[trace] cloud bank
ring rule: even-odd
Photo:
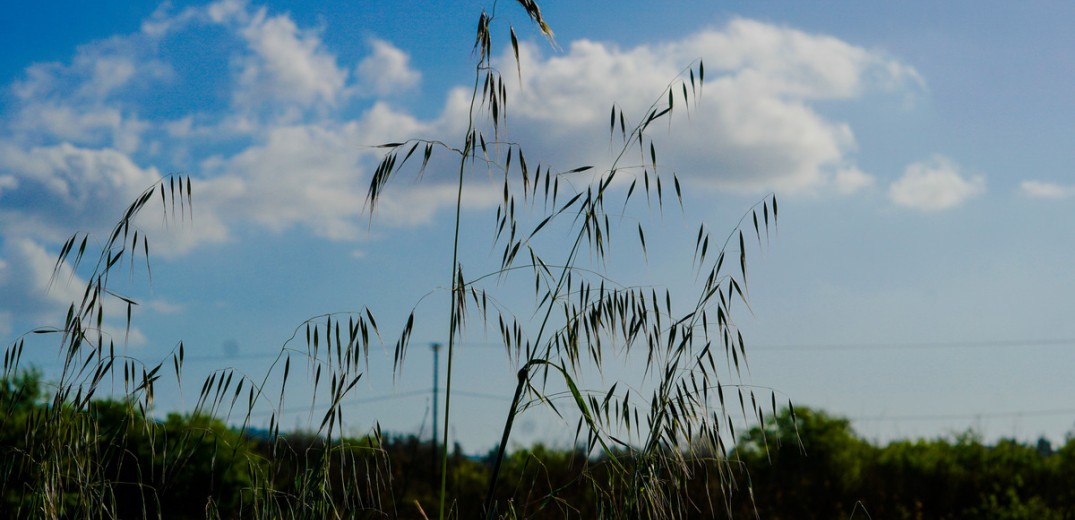
[[[324,28],[301,27],[292,17],[238,0],[225,0],[172,13],[165,4],[137,32],[79,46],[69,62],[31,64],[20,81],[5,87],[12,101],[0,119],[0,275],[0,289],[7,302],[22,301],[37,285],[15,284],[13,272],[34,273],[51,263],[57,245],[77,230],[108,230],[120,209],[167,172],[178,171],[195,178],[196,223],[155,244],[157,255],[184,255],[204,244],[236,240],[245,226],[278,231],[300,229],[329,240],[359,242],[369,239],[364,204],[369,178],[381,152],[369,145],[415,137],[456,141],[464,128],[469,95],[464,87],[442,86],[446,97],[440,114],[425,120],[394,104],[424,81],[406,51],[385,39],[367,39],[367,56],[345,64],[322,36]],[[652,131],[665,167],[674,169],[688,187],[713,192],[850,195],[876,184],[875,176],[857,167],[855,131],[846,123],[826,117],[815,105],[820,102],[852,102],[870,93],[914,94],[924,86],[914,69],[890,57],[826,36],[742,18],[678,38],[629,48],[587,40],[573,41],[558,55],[526,42],[520,47],[521,80],[505,72],[509,98],[509,139],[527,143],[528,155],[555,157],[559,168],[608,163],[607,124],[612,103],[637,120],[687,65],[703,59],[707,76],[702,95],[689,116],[666,130]],[[913,166],[889,191],[895,203],[928,211],[952,207],[985,190],[980,177],[967,179],[944,162]],[[424,225],[454,203],[453,187],[434,172],[420,183],[396,183],[380,202],[377,223],[386,226]],[[495,205],[498,187],[478,179],[463,200],[469,209]],[[7,323],[61,303],[49,300],[31,305],[5,304],[0,320]],[[504,72],[515,69],[506,50],[499,65]],[[185,52],[168,51],[183,42]]]
[[[514,103],[515,116],[526,120],[526,125],[540,129],[557,153],[581,158],[586,152],[579,148],[595,141],[590,136],[607,124],[611,102],[639,119],[686,64],[702,58],[706,73],[704,93],[690,121],[675,126],[667,136],[655,135],[665,155],[676,158],[676,169],[696,187],[752,193],[776,191],[784,193],[833,191],[847,195],[872,184],[872,177],[854,165],[855,137],[848,124],[826,119],[810,104],[817,101],[852,100],[870,91],[915,91],[924,83],[912,67],[833,38],[738,18],[721,28],[705,30],[672,42],[621,49],[613,45],[583,40],[572,43],[564,55],[544,58],[533,45],[522,48],[521,58],[524,77],[519,100]]]

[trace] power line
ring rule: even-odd
[[[383,394],[366,397],[350,399],[344,400],[340,402],[340,406],[349,406],[408,398],[431,393],[431,388],[388,394]],[[265,416],[275,413],[281,414],[288,413],[309,412],[314,409],[311,405],[297,405],[284,408],[278,411],[259,411],[251,413],[251,416]],[[508,397],[502,395],[461,390],[453,390],[453,393],[460,396],[491,400],[508,401]]]
[[[983,419],[994,418],[1069,415],[1075,416],[1075,408],[1053,408],[1051,409],[1025,410],[985,412],[890,415],[852,416],[847,419],[854,421],[925,421]],[[429,390],[418,390],[395,394],[390,394],[346,401],[340,404],[361,404],[417,395],[431,391]],[[510,401],[505,395],[459,390],[453,392],[459,396],[501,401]]]
[[[764,351],[808,351],[831,350],[889,350],[922,349],[977,348],[1012,348],[1046,346],[1075,346],[1075,338],[1061,338],[1057,339],[1008,340],[964,341],[945,341],[894,343],[855,343],[833,344],[811,344],[799,345],[785,344],[755,345],[747,344],[747,350]]]
[[[987,340],[941,341],[894,343],[871,343],[865,342],[853,343],[815,344],[753,344],[747,341],[747,352],[787,352],[912,350],[971,349],[1003,349],[1064,346],[1075,346],[1075,338],[1043,338],[1024,340]],[[198,355],[186,356],[183,362],[197,364],[210,362],[225,363],[246,360],[277,358],[281,352],[273,352],[227,355]],[[465,348],[495,348],[502,349],[503,345],[485,342],[461,342],[459,346]],[[43,362],[29,362],[28,364],[40,367],[58,367],[63,365],[62,359]],[[167,361],[169,356],[162,360]]]
[[[1049,409],[1018,411],[988,412],[976,413],[946,414],[923,414],[901,415],[882,415],[851,417],[850,420],[857,421],[931,421],[980,419],[1014,417],[1048,416],[1063,415],[1075,415],[1075,408],[1059,408],[1057,409]]]
[[[830,350],[877,350],[922,349],[975,348],[1010,348],[1048,346],[1075,346],[1075,337],[1070,338],[1048,338],[997,340],[963,340],[941,341],[905,342],[863,342],[823,344],[819,343],[811,344],[753,344],[747,341],[747,350],[766,351],[807,351]],[[460,342],[459,346],[466,347],[493,348],[504,349],[502,344],[489,342]]]
[[[340,402],[340,406],[364,404],[392,400],[403,399],[429,393],[430,389],[424,389],[390,394],[384,394],[375,396],[345,400]],[[312,412],[314,409],[313,405],[296,405],[283,408],[279,410],[256,411],[249,414],[252,416],[267,416],[276,413],[280,415],[287,413]]]
[[[455,390],[454,393],[461,396],[478,398],[483,399],[495,400],[502,401],[510,401],[509,397],[505,395],[490,394],[486,393],[471,392],[467,391]]]

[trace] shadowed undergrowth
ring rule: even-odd
[[[83,413],[63,412],[68,431],[89,430],[96,436],[83,442],[73,435],[64,454],[71,472],[93,472],[95,485],[65,488],[59,495],[61,516],[83,518],[244,518],[248,517],[297,518],[418,518],[438,505],[439,472],[430,465],[434,446],[413,436],[342,438],[331,445],[314,432],[285,432],[275,441],[265,430],[248,430],[242,434],[218,420],[177,414],[144,423],[121,401],[94,399]],[[882,446],[860,439],[844,419],[801,408],[793,419],[788,409],[742,433],[730,453],[735,478],[752,483],[756,499],[743,492],[724,497],[720,470],[705,456],[686,460],[692,476],[681,483],[691,504],[680,517],[703,519],[729,515],[735,518],[931,518],[1060,519],[1075,506],[1075,439],[1056,448],[1046,439],[1030,445],[1005,438],[988,445],[972,432],[934,440],[894,441]],[[600,489],[591,483],[618,471],[606,457],[589,454],[584,446],[558,449],[537,445],[508,454],[500,467],[500,496],[505,518],[597,518],[612,512],[601,508]],[[0,515],[4,518],[41,518],[43,498],[32,490],[43,477],[36,461],[52,446],[25,431],[50,412],[48,397],[41,392],[40,374],[24,370],[17,378],[0,380],[0,461]],[[453,516],[471,518],[482,515],[482,500],[496,455],[495,450],[482,457],[465,457],[456,446],[449,454],[449,494],[456,499]],[[636,462],[625,449],[616,454],[628,468]],[[354,482],[366,482],[358,494],[346,495]],[[90,464],[83,454],[92,452],[98,459]],[[94,493],[95,504],[77,494]],[[78,475],[60,474],[60,480],[76,479]]]

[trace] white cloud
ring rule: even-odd
[[[850,168],[836,172],[834,179],[837,191],[842,194],[849,195],[874,185],[875,179],[871,176],[862,172],[856,168]]]
[[[247,221],[277,231],[301,225],[319,236],[334,240],[361,240],[368,236],[366,199],[373,163],[380,159],[383,150],[371,148],[372,144],[436,132],[433,127],[378,103],[365,113],[360,120],[339,124],[281,126],[269,130],[264,143],[249,147],[230,157],[216,157],[204,162],[201,168],[210,178],[195,185],[198,192],[198,228],[207,217],[214,223]],[[435,175],[429,175],[424,182],[416,184],[400,179],[378,201],[377,221],[390,226],[412,226],[430,222],[438,210],[453,202],[455,186],[444,182]],[[468,207],[484,207],[495,203],[497,191],[477,184],[463,200]]]
[[[5,305],[0,314],[0,334],[23,331],[11,331],[12,323],[29,323],[32,327],[49,326],[62,326],[64,317],[70,305],[78,305],[84,294],[86,281],[64,263],[53,278],[56,255],[35,240],[27,238],[6,239],[0,252],[4,259],[0,261],[0,302],[18,302],[18,305]],[[146,338],[138,328],[132,326],[128,334],[124,322],[124,305],[118,300],[110,298],[106,304],[106,316],[101,330],[119,344],[125,340],[128,346],[139,346],[145,344]]]
[[[90,56],[81,55],[75,65],[85,67],[90,73],[90,80],[83,85],[84,95],[101,98],[119,89],[134,79],[136,72],[136,65],[132,57],[113,54],[97,54]],[[81,63],[82,60],[92,60],[92,63]]]
[[[460,134],[470,99],[459,87],[450,91],[440,117],[426,122],[376,101],[358,120],[335,120],[318,108],[344,102],[354,92],[386,94],[417,84],[421,75],[410,68],[407,54],[383,40],[371,39],[372,53],[354,69],[358,85],[347,85],[348,74],[315,30],[300,28],[288,15],[275,15],[240,0],[226,0],[170,17],[159,9],[139,37],[184,37],[199,24],[219,24],[232,32],[241,48],[229,49],[238,72],[229,87],[246,107],[289,107],[296,116],[264,120],[254,112],[180,113],[168,121],[145,122],[109,97],[131,82],[132,74],[151,62],[160,71],[171,70],[154,56],[134,56],[114,43],[83,46],[72,65],[53,64],[31,68],[20,89],[27,103],[16,130],[70,142],[26,149],[10,144],[0,163],[13,180],[0,190],[59,201],[65,212],[4,208],[0,216],[27,234],[47,229],[50,237],[67,236],[70,222],[109,226],[114,216],[101,209],[121,207],[161,176],[156,170],[140,168],[131,158],[148,132],[158,132],[162,156],[196,159],[186,142],[238,139],[237,145],[197,162],[196,196],[199,210],[196,226],[183,228],[156,248],[163,255],[179,254],[200,243],[228,240],[232,226],[245,222],[281,231],[298,225],[333,240],[359,240],[367,235],[363,213],[369,173],[380,152],[366,146],[414,137],[442,138]],[[528,143],[530,156],[553,156],[565,168],[607,160],[607,116],[612,102],[637,119],[686,63],[703,57],[708,75],[703,94],[690,119],[677,120],[670,133],[652,128],[662,166],[674,168],[686,184],[722,190],[856,193],[875,181],[854,164],[855,137],[848,124],[827,119],[810,105],[818,99],[851,100],[872,89],[914,91],[922,82],[914,70],[896,61],[833,38],[747,20],[734,20],[722,28],[705,30],[670,42],[625,49],[585,40],[572,43],[567,53],[546,57],[530,44],[521,47],[523,85],[508,76],[512,139]],[[421,184],[395,183],[380,202],[378,220],[384,225],[416,225],[431,221],[437,209],[450,206],[454,189],[429,176]],[[82,77],[81,103],[63,104],[55,95],[65,74]],[[490,205],[497,195],[475,180],[470,206]]]
[[[113,147],[125,152],[135,152],[142,143],[142,136],[150,125],[127,107],[128,94],[148,90],[150,86],[169,81],[174,74],[170,66],[151,55],[153,40],[142,33],[126,36],[117,36],[79,46],[70,63],[37,63],[26,68],[23,78],[11,84],[10,89],[17,101],[6,116],[8,129],[25,142],[50,144],[62,140],[76,145]]]
[[[18,188],[18,180],[15,176],[11,175],[0,175],[0,197],[3,197],[4,191]]]
[[[1021,182],[1020,188],[1023,193],[1028,196],[1037,198],[1058,199],[1066,199],[1075,196],[1075,186],[1032,180]]]
[[[207,13],[210,19],[215,23],[223,23],[233,19],[241,21],[248,19],[249,17],[246,12],[247,1],[243,0],[220,0],[209,5],[207,9]]]
[[[154,39],[160,39],[173,32],[177,32],[193,22],[205,17],[212,6],[203,9],[194,7],[187,7],[177,14],[171,14],[172,2],[164,2],[158,6],[150,18],[143,21],[141,25],[141,32]]]
[[[176,314],[185,310],[185,306],[182,304],[176,303],[163,299],[157,298],[144,303],[144,305],[153,311],[160,314]]]
[[[155,168],[142,169],[124,154],[114,149],[87,149],[68,144],[22,149],[9,143],[0,142],[0,170],[17,179],[18,185],[0,208],[0,221],[3,225],[5,236],[33,236],[50,240],[64,240],[72,233],[88,226],[97,229],[109,229],[124,208],[161,177]]]
[[[458,186],[450,184],[435,184],[429,183],[390,191],[378,201],[375,220],[398,226],[416,226],[430,224],[438,213],[454,207]],[[469,185],[464,187],[462,204],[465,209],[479,209],[495,206],[499,198],[501,191],[490,183]]]
[[[160,158],[190,154],[186,162],[194,176],[195,221],[160,232],[159,212],[151,211],[144,222],[154,257],[184,255],[200,245],[230,240],[250,227],[280,231],[295,229],[331,240],[361,243],[371,237],[364,208],[370,174],[381,152],[367,146],[419,136],[457,144],[470,96],[462,89],[451,89],[440,115],[427,121],[366,96],[389,96],[416,86],[422,79],[403,51],[382,40],[370,40],[370,54],[359,63],[341,64],[318,31],[241,1],[224,1],[173,17],[159,14],[142,28],[142,39],[185,38],[191,41],[210,23],[226,45],[214,50],[235,75],[213,79],[223,103],[147,111],[124,95],[146,79],[159,82],[188,71],[178,61],[175,73],[160,55],[132,53],[115,44],[85,47],[71,63],[37,66],[15,87],[16,103],[0,130],[0,302],[0,334],[26,322],[54,323],[83,287],[77,278],[44,292],[41,277],[51,273],[56,245],[76,230],[107,232],[124,206],[161,176],[144,153],[146,143],[161,142]],[[922,85],[915,71],[893,60],[835,39],[739,19],[726,26],[689,35],[667,43],[621,49],[606,43],[578,41],[564,53],[546,56],[524,44],[521,90],[511,64],[501,65],[509,90],[509,139],[527,144],[528,159],[555,160],[554,168],[600,163],[608,158],[607,117],[613,101],[637,120],[682,67],[699,57],[705,60],[707,81],[699,105],[671,128],[651,128],[662,166],[677,171],[688,188],[847,194],[869,188],[875,180],[855,164],[855,135],[850,126],[823,114],[815,105],[818,100],[852,101],[872,91],[913,92]],[[394,180],[379,202],[375,227],[428,225],[454,205],[456,186],[444,180],[441,168],[431,168],[421,183],[406,177]],[[463,203],[468,208],[487,208],[499,200],[499,185],[477,174],[467,186]],[[172,313],[184,310],[167,300],[144,301],[144,312]],[[435,167],[451,154],[437,152]],[[132,341],[145,341],[136,329]],[[167,113],[168,121],[148,114]]]
[[[19,313],[37,321],[47,321],[53,324],[58,315],[62,320],[62,315],[71,303],[81,301],[82,293],[85,287],[85,281],[73,273],[66,265],[62,267],[55,280],[50,284],[56,257],[48,252],[42,245],[28,238],[6,239],[3,246],[4,264],[0,270],[0,301],[19,301]]]
[[[319,235],[337,239],[356,238],[358,234],[357,217],[361,213],[363,193],[360,189],[359,176],[355,175],[362,149],[347,139],[348,128],[334,129],[315,126],[294,126],[272,129],[265,144],[248,148],[214,168],[214,179],[207,181],[204,196],[211,208],[232,213],[232,217],[250,220],[274,230],[282,230],[299,223],[309,226]]]
[[[162,6],[138,33],[81,46],[70,62],[29,66],[23,80],[10,87],[15,99],[0,131],[0,232],[6,248],[0,259],[6,299],[36,288],[12,285],[17,273],[29,273],[44,246],[27,247],[27,236],[53,246],[77,230],[108,231],[124,207],[162,176],[145,156],[160,146],[158,157],[182,157],[194,172],[195,223],[171,228],[159,239],[159,221],[139,221],[149,229],[154,256],[182,255],[200,244],[228,241],[242,225],[281,231],[298,227],[327,239],[361,242],[369,237],[365,200],[370,173],[383,152],[368,146],[416,137],[451,140],[459,137],[466,124],[470,93],[463,87],[450,88],[440,115],[426,121],[367,96],[388,96],[417,85],[422,80],[406,53],[383,40],[370,39],[371,53],[359,63],[342,65],[317,30],[298,26],[290,16],[274,14],[241,0],[225,0],[172,15]],[[662,167],[676,170],[687,185],[720,190],[850,194],[872,186],[874,178],[854,164],[855,136],[849,124],[826,117],[813,104],[820,99],[852,101],[872,91],[916,92],[923,85],[915,70],[890,58],[829,37],[747,20],[735,20],[720,28],[706,30],[665,43],[625,48],[584,40],[571,43],[566,53],[543,56],[536,46],[522,45],[522,86],[514,77],[514,63],[501,63],[509,93],[509,140],[526,143],[528,158],[554,157],[554,170],[608,160],[608,112],[613,102],[637,121],[682,67],[700,57],[705,61],[706,83],[700,102],[670,128],[650,128]],[[215,50],[235,75],[222,78],[223,106],[163,110],[169,120],[155,118],[127,93],[187,72],[177,57],[161,56],[164,38],[196,38],[205,28],[226,33]],[[427,224],[454,204],[456,189],[439,168],[450,154],[439,152],[421,183],[397,178],[379,200],[377,225],[412,226]],[[478,174],[469,182],[463,202],[468,208],[489,207],[499,199],[499,185]],[[151,304],[159,313],[173,310],[166,303]],[[338,117],[357,110],[364,110],[357,120]]]
[[[924,212],[934,212],[953,208],[985,192],[985,180],[981,175],[967,176],[962,174],[958,165],[943,156],[936,156],[927,161],[915,163],[907,167],[902,177],[890,185],[889,196],[892,201],[901,206]]]
[[[852,100],[871,90],[915,91],[923,86],[915,70],[894,60],[833,38],[747,20],[735,20],[722,28],[702,31],[668,43],[623,49],[606,44],[584,40],[573,42],[565,54],[545,58],[531,44],[520,48],[524,84],[518,92],[508,91],[515,131],[524,126],[527,137],[546,144],[543,150],[565,161],[592,164],[599,159],[588,150],[605,150],[600,141],[613,102],[636,122],[654,100],[659,102],[667,84],[684,65],[701,57],[705,65],[706,79],[702,97],[689,118],[681,118],[670,131],[651,129],[650,134],[667,160],[686,182],[705,187],[746,192],[812,192],[830,190],[848,194],[869,185],[871,177],[854,166],[853,154],[856,148],[853,131],[847,124],[827,119],[810,105],[817,100]],[[512,68],[510,54],[502,58],[501,70]],[[677,87],[675,101],[682,113],[683,102]]]
[[[385,96],[416,86],[421,78],[421,74],[410,67],[408,54],[383,40],[374,39],[370,42],[373,49],[373,53],[361,61],[355,71],[360,83],[360,88],[363,93]]]
[[[333,105],[341,98],[347,79],[347,71],[337,66],[336,57],[324,47],[317,32],[312,30],[300,30],[288,15],[268,16],[265,8],[256,11],[245,26],[240,29],[240,33],[253,53],[242,59],[237,88],[234,95],[237,103],[248,106],[268,101],[296,103],[302,106],[309,106],[319,102]]]
[[[142,142],[142,135],[150,125],[136,116],[124,116],[117,108],[102,106],[82,106],[60,102],[35,102],[24,107],[12,124],[14,129],[26,135],[38,136],[43,140],[52,141],[59,140],[79,145],[96,146],[110,146],[127,153],[136,152]]]
[[[914,69],[884,56],[847,43],[829,36],[809,33],[750,20],[738,19],[728,24],[723,30],[702,32],[670,45],[670,51],[681,59],[690,59],[698,49],[709,51],[698,55],[719,72],[731,73],[766,94],[802,99],[846,99],[862,94],[866,88],[905,89],[908,85],[919,87],[924,83]]]
[[[70,64],[51,62],[33,64],[26,69],[24,78],[14,83],[11,87],[16,96],[24,100],[78,101],[83,102],[101,101],[121,93],[127,88],[143,88],[150,83],[170,79],[174,73],[170,65],[150,56],[155,42],[149,35],[138,33],[132,35],[112,37],[79,46]]]

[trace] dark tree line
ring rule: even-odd
[[[436,507],[439,479],[430,444],[411,436],[376,436],[327,442],[316,435],[298,432],[273,437],[262,432],[238,431],[213,418],[172,415],[163,420],[146,420],[126,403],[100,399],[81,411],[50,409],[42,394],[38,373],[25,372],[0,384],[0,518],[35,518],[43,516],[43,494],[101,493],[101,506],[90,512],[72,496],[59,516],[71,518],[234,518],[287,516],[297,518],[422,518]],[[682,487],[691,501],[685,509],[693,518],[842,519],[855,518],[894,519],[1075,519],[1075,437],[1055,449],[1047,439],[1031,444],[1005,439],[989,445],[970,432],[950,438],[896,441],[879,447],[858,437],[847,420],[809,409],[797,409],[794,415],[787,410],[741,436],[730,454],[733,472],[698,453],[686,457],[694,469],[688,478],[668,478],[663,485]],[[498,497],[508,518],[599,518],[605,515],[595,493],[608,493],[618,472],[603,470],[607,461],[578,450],[551,449],[539,445],[512,453],[504,463]],[[478,518],[495,451],[484,457],[467,457],[455,446],[449,458],[449,490],[454,518]],[[60,414],[66,427],[44,431],[46,414]],[[74,474],[93,473],[92,486]],[[630,464],[630,453],[624,452],[621,460]],[[617,493],[642,492],[621,487]],[[82,482],[78,488],[64,482]]]

